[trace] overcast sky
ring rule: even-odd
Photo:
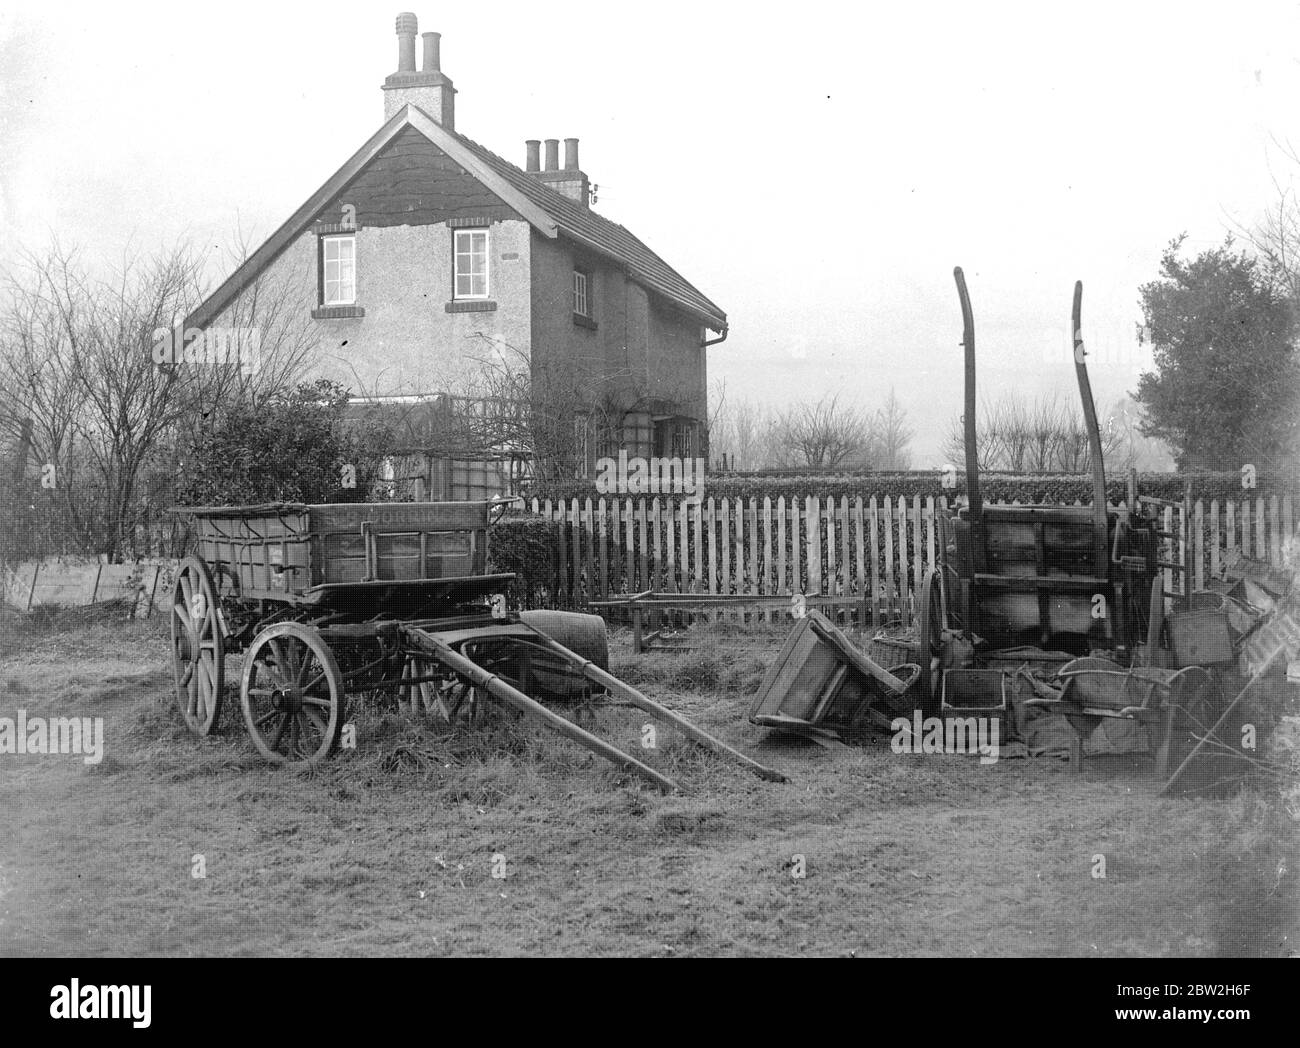
[[[1134,336],[1139,284],[1155,277],[1162,246],[1184,230],[1194,250],[1218,243],[1233,221],[1253,222],[1294,173],[1273,140],[1300,144],[1300,4],[1075,4],[1051,14],[1040,4],[678,3],[395,3],[54,4],[9,0],[0,14],[0,228],[5,244],[41,249],[53,233],[104,261],[186,235],[216,248],[239,226],[260,243],[383,123],[381,81],[396,68],[395,13],[413,8],[422,30],[442,32],[442,67],[458,87],[456,129],[522,166],[525,138],[580,137],[583,167],[599,188],[597,210],[631,229],[729,313],[731,337],[710,353],[710,374],[732,397],[777,402],[836,391],[874,409],[892,384],[918,427],[917,466],[939,461],[940,430],[961,405],[960,316],[950,271],[960,263],[971,283],[981,355],[981,391],[1074,389],[1066,348],[1073,280],[1084,280],[1084,319],[1097,398],[1104,407],[1133,386],[1145,360]]]

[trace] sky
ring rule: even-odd
[[[522,166],[525,138],[580,138],[583,168],[599,187],[597,211],[627,226],[729,314],[729,339],[709,351],[710,382],[727,396],[772,406],[831,394],[873,411],[893,387],[916,428],[915,466],[941,463],[942,434],[962,403],[961,320],[951,270],[964,267],[975,308],[981,394],[1076,392],[1067,343],[1073,281],[1084,281],[1084,329],[1095,396],[1104,413],[1151,361],[1135,337],[1140,285],[1157,277],[1162,249],[1181,232],[1192,252],[1216,245],[1235,224],[1252,225],[1299,172],[1280,146],[1300,142],[1300,3],[1007,4],[729,3],[460,4],[226,2],[216,5],[7,2],[0,14],[0,232],[6,245],[40,251],[55,236],[103,265],[186,236],[210,248],[215,279],[235,231],[259,244],[384,122],[380,83],[398,64],[394,16],[405,8],[442,36],[442,67],[457,87],[457,129]]]

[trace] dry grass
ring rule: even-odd
[[[0,714],[105,716],[106,757],[93,767],[72,756],[0,756],[0,795],[7,827],[0,839],[0,951],[11,954],[246,955],[428,954],[765,955],[1286,955],[1296,949],[1298,903],[1295,828],[1262,793],[1221,799],[1157,798],[1148,763],[1134,758],[1095,759],[1078,778],[1057,762],[1008,760],[986,767],[966,758],[895,755],[884,740],[834,750],[768,735],[744,721],[749,702],[783,631],[711,629],[700,652],[632,658],[624,637],[613,643],[614,671],[727,741],[792,776],[789,784],[764,783],[661,727],[656,751],[639,748],[644,714],[620,707],[599,713],[600,731],[690,788],[669,797],[543,728],[501,712],[471,729],[436,730],[369,703],[355,712],[359,746],[311,772],[289,772],[262,764],[244,734],[236,697],[226,708],[222,733],[204,740],[189,736],[173,708],[162,623],[48,625],[0,638]],[[1094,877],[1098,854],[1106,859],[1106,878]],[[200,854],[206,877],[190,876]]]

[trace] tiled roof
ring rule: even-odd
[[[550,188],[517,167],[461,134],[454,133],[456,138],[528,199],[548,213],[563,231],[620,261],[638,279],[673,302],[706,319],[712,330],[722,331],[727,327],[726,314],[626,228],[596,213],[574,200]]]

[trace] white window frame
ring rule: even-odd
[[[458,300],[484,300],[490,298],[490,238],[489,229],[482,227],[454,229],[453,246],[453,299]],[[473,247],[473,239],[477,236],[482,236],[482,293],[473,292],[473,282],[476,275],[473,270],[473,259],[477,253]],[[463,275],[469,280],[470,291],[463,293],[461,289],[461,258],[469,259],[470,270]],[[462,241],[468,241],[469,247],[462,251]]]
[[[321,249],[322,282],[321,287],[321,305],[326,306],[342,306],[355,305],[357,300],[356,238],[354,234],[322,236]],[[346,243],[349,247],[350,257],[346,258],[337,249]],[[343,276],[344,263],[350,263],[350,281]],[[336,247],[336,255],[334,259],[329,258],[331,247]],[[331,278],[331,266],[336,274]]]
[[[574,284],[574,297],[573,312],[578,315],[589,318],[591,317],[589,292],[590,284],[590,279],[587,273],[579,269],[575,268],[573,272]]]

